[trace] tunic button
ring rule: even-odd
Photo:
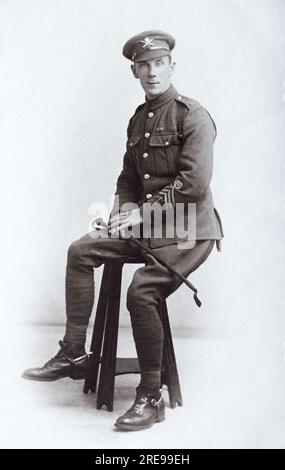
[[[133,146],[133,142],[130,142],[130,146],[132,147]]]
[[[143,158],[147,158],[148,157],[148,153],[144,153],[143,156]]]
[[[149,118],[151,118],[155,115],[154,114],[153,112],[149,112],[148,115]]]
[[[152,196],[152,194],[147,194],[146,197],[148,199],[150,199]]]
[[[148,133],[145,133],[145,138],[149,138],[150,137],[150,133],[146,132]]]
[[[144,179],[149,179],[150,177],[150,175],[149,174],[145,174],[144,177]]]
[[[165,146],[168,146],[169,144],[169,142],[167,140],[165,143]]]
[[[178,100],[181,100],[182,98],[183,97],[179,95],[178,98]]]

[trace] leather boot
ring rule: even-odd
[[[154,394],[152,392],[148,392],[139,386],[136,390],[137,390],[135,402],[127,412],[116,420],[115,426],[120,430],[135,431],[150,428],[154,423],[163,421],[165,418],[165,404],[161,392]]]
[[[63,341],[59,341],[60,349],[56,356],[51,359],[41,368],[31,368],[24,371],[22,377],[26,379],[40,381],[54,381],[67,376],[76,380],[86,378],[89,367],[89,354],[86,354],[84,346],[71,343],[64,343]]]

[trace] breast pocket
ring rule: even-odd
[[[132,151],[136,151],[135,150],[141,138],[141,135],[133,135],[128,138],[127,145],[128,150]]]
[[[176,134],[164,134],[162,135],[152,135],[150,139],[150,143],[151,153],[158,173],[162,176],[166,175],[173,176],[176,174],[177,166],[177,159],[179,154],[180,148],[180,144],[179,139]]]

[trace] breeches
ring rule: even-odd
[[[66,272],[66,311],[67,319],[65,341],[74,343],[85,344],[86,332],[94,301],[94,274],[93,269],[100,266],[107,260],[144,258],[145,265],[136,270],[127,292],[127,307],[130,313],[133,332],[139,363],[142,371],[158,370],[161,366],[163,341],[163,330],[157,310],[158,303],[164,300],[180,286],[182,281],[171,273],[150,255],[143,251],[130,240],[114,238],[106,235],[102,239],[95,231],[87,234],[72,243],[69,248],[68,253]],[[181,274],[186,277],[195,270],[207,259],[214,245],[214,240],[198,240],[193,248],[179,249],[177,245],[171,245],[153,249],[153,253],[156,253]],[[140,241],[148,245],[148,239],[141,239]],[[191,301],[192,296],[189,292]]]

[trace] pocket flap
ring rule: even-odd
[[[141,135],[133,135],[128,139],[127,144],[128,147],[132,147],[136,145],[137,145],[141,138]]]
[[[171,145],[178,145],[179,143],[177,136],[174,134],[166,134],[164,135],[152,135],[150,138],[150,146],[159,147],[167,147]]]

